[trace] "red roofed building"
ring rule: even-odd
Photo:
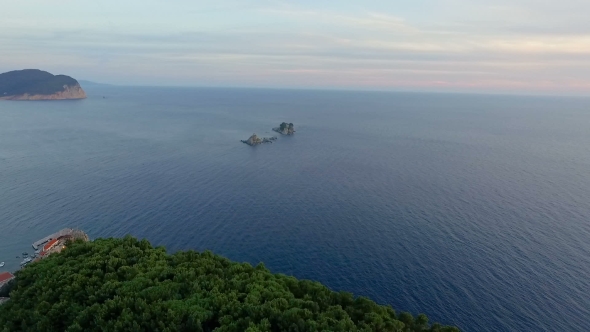
[[[0,287],[1,287],[8,282],[14,278],[14,277],[15,276],[8,272],[3,272],[5,273],[0,273]]]
[[[57,244],[58,241],[59,240],[55,239],[50,241],[44,246],[43,251],[45,252],[51,249]]]

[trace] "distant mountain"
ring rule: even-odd
[[[63,75],[53,75],[45,71],[34,69],[13,71],[0,74],[0,99],[9,100],[53,100],[76,99],[82,99],[86,98],[86,94],[78,82],[78,81],[71,77]]]
[[[92,81],[84,80],[78,80],[78,81],[80,84],[88,87],[89,86],[113,86],[112,84],[96,82]]]

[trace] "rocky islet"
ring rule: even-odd
[[[273,131],[277,132],[283,135],[293,135],[295,132],[293,123],[290,123],[282,122],[279,127],[273,128]]]
[[[251,146],[254,146],[267,143],[272,143],[277,140],[277,137],[263,137],[265,138],[258,137],[255,133],[246,140],[241,140],[241,142]],[[271,129],[274,131],[279,133],[283,135],[293,135],[295,132],[293,123],[288,123],[284,122],[279,125],[281,126]]]
[[[240,141],[248,145],[253,146],[267,143],[271,143],[277,139],[277,137],[262,138],[258,137],[255,133],[246,140],[244,140]]]

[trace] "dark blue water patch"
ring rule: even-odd
[[[466,331],[585,330],[590,312],[590,223],[590,131],[590,103],[587,99],[263,90],[91,87],[88,100],[61,102],[0,102],[0,261],[5,261],[9,270],[17,268],[19,260],[14,258],[39,238],[67,226],[84,228],[93,238],[132,234],[173,250],[212,250],[235,260],[266,264],[273,271],[321,281],[333,289],[351,291],[403,311],[425,312],[434,321],[457,325]],[[283,121],[294,122],[298,133],[293,137],[279,137],[278,142],[252,148],[238,142],[255,132],[261,136],[275,135],[270,129]]]

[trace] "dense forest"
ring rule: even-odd
[[[71,242],[64,251],[32,264],[18,272],[10,291],[11,300],[0,308],[0,331],[220,331],[302,331],[458,331],[458,328],[429,324],[426,315],[397,314],[390,306],[382,306],[364,297],[355,297],[349,293],[332,291],[319,283],[270,272],[261,264],[255,267],[245,263],[237,263],[209,252],[186,251],[169,255],[163,247],[152,247],[148,241],[128,237],[121,239],[99,239],[92,242]]]
[[[33,69],[26,69],[28,70],[13,71],[0,74],[0,97],[26,94],[33,95],[50,95],[59,92],[64,91],[64,85],[73,86],[79,84],[76,80],[68,76],[62,75],[53,75],[44,71]]]

